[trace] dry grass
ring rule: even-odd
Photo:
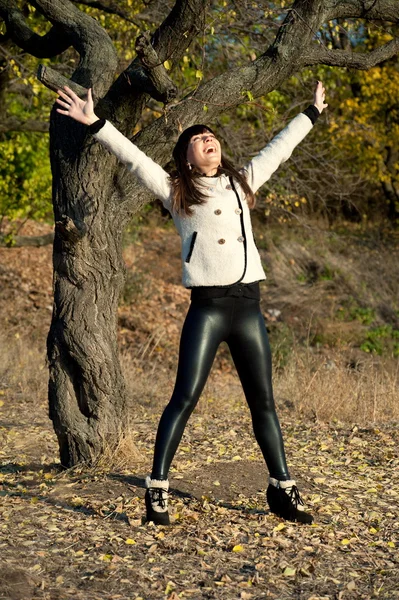
[[[298,349],[292,354],[291,359],[284,370],[277,373],[275,379],[275,391],[277,399],[281,398],[283,404],[293,404],[293,409],[298,416],[304,419],[314,418],[318,420],[329,422],[336,420],[341,422],[365,424],[386,423],[399,420],[398,390],[399,384],[399,366],[397,361],[391,361],[365,356],[364,361],[350,366],[339,352],[330,354],[328,358]]]
[[[372,423],[388,423],[399,420],[398,390],[399,386],[399,365],[397,360],[363,354],[363,359],[355,362],[348,362],[347,352],[332,351],[328,353],[319,353],[295,344],[284,367],[274,371],[274,385],[276,401],[280,408],[289,410],[292,415],[306,420],[313,419],[328,422],[336,420],[345,423],[367,424]],[[168,370],[155,374],[152,369],[145,369],[126,353],[123,357],[123,365],[132,403],[132,410],[152,411],[156,415],[160,415],[172,392],[174,381],[174,370]],[[196,410],[200,415],[207,416],[226,410],[226,404],[233,404],[243,397],[238,377],[234,372],[225,373],[221,378],[220,371],[214,370],[211,374]]]
[[[268,282],[264,289],[264,295],[267,305],[282,311],[283,319],[304,339],[309,338],[312,342],[316,336],[324,344],[341,347],[358,345],[367,324],[362,323],[363,310],[369,311],[375,326],[389,324],[395,328],[399,328],[399,315],[397,301],[399,295],[398,248],[394,245],[378,245],[361,238],[345,236],[310,228],[285,232],[280,238],[267,240],[267,251],[261,251],[267,266]]]
[[[399,420],[398,390],[399,386],[399,361],[364,355],[363,360],[348,364],[347,355],[336,350],[328,354],[315,352],[295,344],[284,367],[274,370],[274,386],[277,403],[282,409],[287,408],[297,416],[306,419],[316,419],[327,422],[335,419],[347,423],[381,423]],[[43,348],[20,337],[3,335],[1,339],[0,366],[0,395],[6,394],[34,405],[47,403],[47,372]],[[151,356],[146,365],[143,359],[125,352],[120,356],[127,385],[131,415],[142,413],[147,418],[157,419],[173,391],[175,372],[173,366],[160,371],[151,367]],[[227,403],[234,403],[243,396],[238,378],[234,371],[222,375],[218,369],[211,373],[196,411],[205,416],[224,410]],[[117,450],[106,449],[102,462],[120,467],[124,461],[140,461],[140,454],[135,444],[133,428],[128,425],[126,429],[130,434],[122,434]]]
[[[4,331],[0,336],[0,393],[8,390],[15,397],[20,397],[34,403],[41,403],[47,398],[47,392],[48,374],[45,361],[45,350],[38,343],[32,342],[32,340],[17,333],[8,334]]]

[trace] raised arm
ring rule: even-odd
[[[69,87],[65,86],[63,90],[57,90],[60,97],[55,101],[63,108],[56,108],[58,112],[88,126],[91,134],[122,162],[126,165],[131,172],[158,198],[163,202],[166,208],[170,209],[172,190],[168,175],[160,165],[155,162],[144,153],[109,122],[98,118],[94,111],[91,89],[88,90],[87,100],[80,99]]]
[[[258,155],[256,155],[244,169],[248,178],[248,183],[252,190],[255,192],[266,182],[282,163],[288,160],[296,146],[302,141],[312,128],[314,123],[324,108],[328,106],[325,102],[325,90],[321,82],[317,82],[312,105],[302,113],[298,115],[276,136],[271,141]]]

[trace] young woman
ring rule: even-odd
[[[309,132],[320,113],[326,108],[324,86],[318,81],[314,94],[313,104],[295,118],[240,172],[223,156],[219,140],[208,126],[194,125],[180,135],[173,152],[176,171],[170,175],[141,151],[111,124],[95,115],[90,89],[86,101],[82,100],[68,87],[58,91],[58,112],[89,126],[90,133],[129,168],[132,173],[158,198],[171,213],[182,242],[183,285],[191,289],[191,303],[182,331],[177,376],[173,394],[161,417],[156,439],[152,473],[146,480],[146,501],[147,521],[168,526],[168,472],[188,419],[197,403],[208,376],[218,347],[223,340],[228,343],[251,413],[255,435],[270,474],[267,497],[271,512],[288,520],[311,524],[313,517],[305,511],[295,481],[290,476],[286,461],[282,436],[273,398],[271,375],[271,354],[265,325],[259,306],[259,283],[265,276],[253,237],[249,209],[255,205],[254,194],[281,164],[289,158],[293,150]]]

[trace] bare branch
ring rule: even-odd
[[[82,4],[90,7],[99,9],[106,13],[115,15],[135,25],[136,27],[140,28],[140,23],[136,20],[128,15],[129,14],[119,7],[116,2],[114,2],[111,0],[71,0],[71,2],[78,4]]]
[[[54,233],[50,233],[39,236],[0,236],[0,247],[13,247],[11,248],[20,247],[40,247],[52,244],[54,240]]]
[[[205,16],[211,0],[176,0],[174,7],[167,17],[154,34],[151,41],[152,46],[158,57],[158,64],[167,60],[175,64],[180,60],[187,48],[196,36],[205,26]],[[142,95],[148,93],[157,99],[156,82],[154,87],[147,69],[143,69],[140,58],[136,57],[125,71],[119,77],[115,82],[104,100],[107,105],[113,107],[112,119],[122,131],[126,125],[131,131],[131,124],[137,122],[147,99]]]
[[[45,133],[49,131],[49,126],[48,122],[41,121],[37,120],[32,120],[22,121],[15,117],[8,117],[6,121],[0,121],[0,133],[12,131],[24,131]]]
[[[55,92],[66,85],[70,87],[78,96],[82,98],[87,95],[88,89],[74,82],[69,79],[50,67],[42,65],[39,65],[37,77],[41,83],[51,90]]]
[[[158,97],[156,98],[166,103],[169,102],[177,96],[177,88],[169,76],[152,45],[151,46],[150,34],[146,32],[139,37],[136,42],[136,51],[138,56],[146,71],[148,77],[153,86]],[[151,95],[155,98],[154,94]]]
[[[27,52],[38,58],[49,58],[61,54],[72,44],[66,32],[59,27],[53,26],[47,34],[41,36],[33,32],[27,24],[24,16],[12,0],[0,0],[0,16],[4,19],[7,29],[7,35],[11,38],[14,43]]]
[[[90,16],[81,11],[69,0],[31,0],[31,2],[50,22],[68,32],[73,46],[80,56],[79,64],[71,79],[75,82],[85,87],[94,87],[98,96],[103,95],[108,89],[113,79],[117,66],[117,54],[112,42],[106,31]]]
[[[309,66],[317,64],[322,64],[330,66],[335,66],[353,68],[363,70],[367,70],[391,58],[399,53],[399,37],[392,40],[386,44],[370,52],[353,52],[341,50],[330,50],[323,46],[316,47],[305,51],[302,57],[304,66]]]
[[[339,18],[359,18],[367,20],[374,20],[389,21],[395,23],[399,23],[399,9],[397,0],[329,0],[326,4],[326,16],[328,20]]]

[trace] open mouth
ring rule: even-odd
[[[209,147],[206,151],[206,153],[212,153],[216,151],[217,150],[213,147]]]

